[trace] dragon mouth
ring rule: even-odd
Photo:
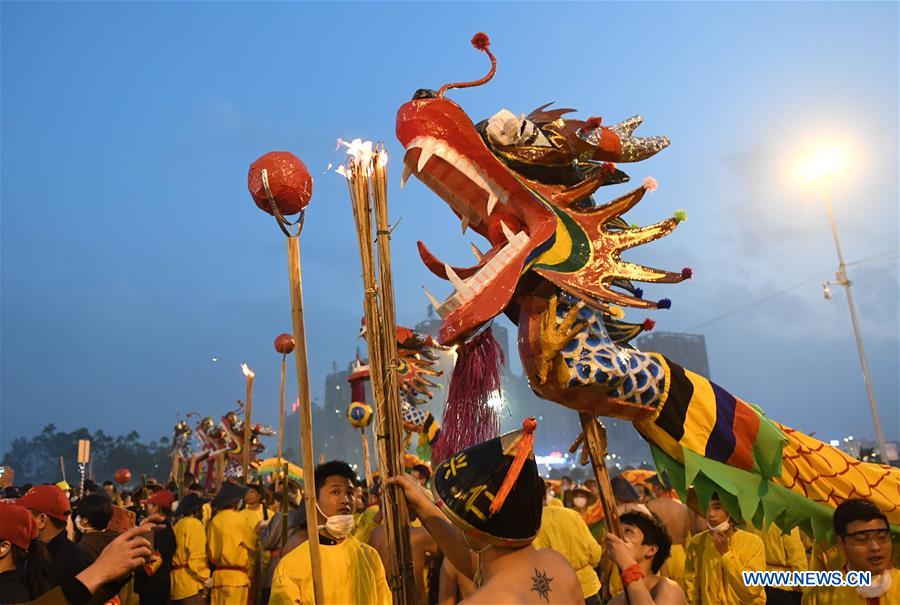
[[[463,234],[470,228],[490,241],[491,247],[486,253],[476,252],[479,262],[468,268],[452,267],[432,255],[423,242],[419,242],[419,251],[425,265],[437,276],[450,281],[455,291],[442,302],[431,300],[443,321],[439,336],[441,344],[452,344],[462,341],[506,308],[532,253],[554,235],[556,222],[552,211],[543,204],[501,163],[487,147],[466,114],[453,102],[443,98],[412,100],[398,111],[397,135],[406,150],[401,185],[413,174],[445,201],[460,219]]]

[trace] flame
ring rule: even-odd
[[[377,150],[373,141],[367,141],[357,138],[349,142],[338,138],[336,150],[342,146],[347,147],[346,152],[350,157],[349,163],[337,167],[334,171],[349,180],[354,173],[370,176],[375,163],[380,167],[384,167],[388,161],[387,152],[382,148]]]
[[[241,366],[242,371],[245,376],[246,377],[251,378],[255,377],[255,373],[248,367],[246,363],[242,363]]]

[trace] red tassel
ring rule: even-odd
[[[488,512],[492,515],[499,511],[516,482],[527,458],[532,451],[534,439],[534,432],[538,424],[533,416],[523,421],[523,426],[524,432],[518,437],[517,442],[512,446],[516,448],[514,459],[501,486],[494,498]]]
[[[684,267],[681,272],[681,274],[682,278],[687,279],[691,279],[693,274],[693,272],[692,268],[688,267]]]
[[[471,40],[471,44],[478,50],[483,51],[490,46],[490,40],[487,34],[482,32],[478,32]]]
[[[501,369],[504,363],[504,357],[502,349],[489,328],[468,342],[459,347],[457,361],[451,377],[447,401],[441,424],[441,436],[433,448],[433,458],[436,464],[470,446],[496,437],[499,433],[499,418],[496,410],[488,404],[489,395],[501,389]]]
[[[650,318],[646,318],[643,323],[642,325],[645,331],[652,331],[655,327],[656,323],[655,320],[654,320]]]

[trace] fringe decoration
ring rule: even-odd
[[[534,432],[538,424],[533,416],[523,421],[523,431],[517,439],[511,449],[515,447],[515,456],[503,482],[497,492],[489,508],[490,516],[499,511],[515,484],[526,460],[533,450]]]
[[[435,465],[467,447],[496,437],[499,433],[499,417],[496,410],[489,405],[488,398],[495,391],[499,392],[501,387],[501,369],[504,363],[504,357],[502,349],[489,328],[459,348],[457,361],[451,377],[447,401],[441,423],[440,437],[433,447],[433,457]]]

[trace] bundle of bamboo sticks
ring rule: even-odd
[[[354,141],[349,150],[350,160],[339,172],[347,178],[357,231],[361,259],[364,290],[364,304],[371,384],[375,401],[373,406],[376,441],[376,457],[383,485],[382,502],[387,533],[389,558],[388,581],[394,596],[394,603],[413,604],[417,602],[409,528],[409,518],[404,497],[399,487],[386,485],[386,479],[403,472],[403,436],[398,374],[398,360],[394,296],[390,252],[390,231],[387,208],[387,154],[381,143],[374,148],[370,142]],[[374,239],[372,227],[373,204],[376,230]],[[377,242],[377,259],[372,242]]]

